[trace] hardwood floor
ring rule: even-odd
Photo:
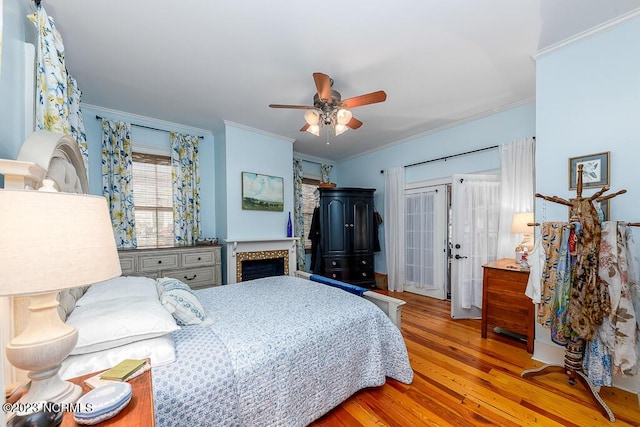
[[[452,320],[449,315],[450,303],[409,293],[391,294],[408,302],[403,308],[402,328],[414,373],[413,383],[409,386],[389,378],[384,386],[362,390],[316,422],[311,426],[491,426],[640,426],[640,410],[637,396],[611,387],[603,388],[600,393],[617,418],[613,425],[599,411],[582,385],[569,386],[564,374],[548,374],[529,379],[520,378],[520,374],[523,370],[541,366],[539,362],[532,360],[525,343],[490,331],[486,340],[481,338],[480,320]]]

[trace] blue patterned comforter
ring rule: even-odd
[[[405,344],[399,331],[381,310],[367,300],[332,287],[289,276],[278,276],[196,291],[213,322],[212,326],[187,326],[173,333],[177,356],[176,362],[152,369],[156,425],[161,426],[303,426],[318,418],[362,388],[383,385],[387,376],[409,384],[413,378]]]

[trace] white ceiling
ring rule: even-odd
[[[284,0],[152,0],[43,0],[43,4],[63,36],[68,70],[76,77],[83,92],[84,103],[204,129],[216,129],[225,120],[295,139],[293,151],[336,161],[508,106],[535,99],[535,63],[531,56],[541,49],[640,7],[640,0],[371,0],[367,1],[347,0],[302,1]],[[379,90],[387,92],[387,102],[355,108],[352,113],[365,125],[329,140],[298,131],[304,123],[303,110],[269,109],[269,103],[311,105],[315,89],[312,72],[322,72],[331,76],[343,99]]]

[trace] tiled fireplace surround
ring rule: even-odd
[[[230,284],[242,281],[242,262],[248,260],[262,260],[278,258],[284,258],[284,275],[294,275],[296,268],[296,248],[297,238],[281,238],[279,239],[226,239],[225,243],[227,247],[227,277],[225,283]]]

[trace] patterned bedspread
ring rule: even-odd
[[[279,276],[196,291],[214,324],[209,327],[189,326],[173,333],[176,345],[177,361],[171,364],[153,369],[153,383],[156,425],[163,426],[303,426],[318,418],[362,388],[383,385],[386,375],[409,384],[413,378],[404,341],[399,331],[381,310],[367,300],[332,287],[289,276]]]

